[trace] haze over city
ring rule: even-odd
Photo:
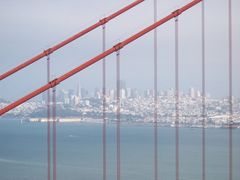
[[[240,0],[232,0],[90,0],[86,1],[72,0],[43,0],[39,1],[23,0],[13,0],[9,1],[0,1],[0,144],[0,180],[22,179],[27,180],[114,180],[214,180],[240,180],[240,85],[239,81],[240,73],[240,33]]]
[[[2,1],[0,8],[0,21],[1,25],[0,36],[1,40],[0,45],[0,52],[1,56],[0,73],[3,73],[21,62],[78,32],[86,26],[95,22],[113,12],[120,7],[129,4],[131,0],[120,1],[108,0],[104,1],[105,6],[101,5],[102,1],[82,1],[72,0],[71,3],[57,0],[51,1],[46,0],[35,2],[29,0],[21,1]],[[228,70],[227,66],[228,58],[227,40],[228,36],[227,25],[227,1],[220,0],[216,9],[214,0],[206,1],[206,45],[207,49],[206,54],[206,90],[214,97],[224,97],[228,96]],[[179,44],[180,51],[179,58],[180,70],[179,74],[180,78],[180,90],[187,91],[191,86],[201,90],[201,15],[200,6],[195,6],[189,13],[183,14],[179,21],[179,35],[180,39]],[[153,47],[153,33],[148,34],[122,50],[121,55],[121,78],[127,81],[129,87],[141,89],[153,89],[153,49],[148,47]],[[51,55],[51,75],[52,79],[66,72],[79,65],[98,54],[102,51],[101,43],[101,27],[86,36],[69,45],[58,52]],[[146,1],[137,7],[107,24],[107,48],[111,47],[118,42],[137,32],[153,22],[153,1]],[[9,100],[15,100],[46,83],[46,59],[39,60],[39,62],[7,79],[0,82],[1,89],[0,93],[0,97]],[[158,29],[158,51],[159,55],[158,60],[158,87],[160,91],[174,87],[174,43],[174,25],[172,21],[159,28]],[[240,16],[238,9],[240,2],[236,0],[233,3],[233,96],[240,97],[240,86],[238,82],[240,62],[238,61],[240,53],[237,49],[240,45],[240,23],[237,18]],[[67,89],[73,86],[75,82],[79,80],[84,87],[90,90],[94,90],[95,86],[101,88],[101,63],[97,63],[92,67],[76,75],[60,85],[59,89],[63,88]],[[158,2],[158,18],[161,18],[178,7],[189,2],[186,0],[165,1]],[[112,55],[107,58],[107,87],[111,88],[115,88],[115,55]]]

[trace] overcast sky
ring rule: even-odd
[[[6,1],[0,0],[0,70],[1,74],[20,63],[67,38],[115,11],[132,2],[132,0],[50,0],[33,1],[29,0],[12,0]],[[213,97],[223,97],[228,95],[228,19],[227,15],[228,11],[227,0],[206,0],[206,72],[207,80],[206,89]],[[181,15],[179,19],[179,38],[180,87],[183,92],[192,87],[201,88],[201,6],[200,4]],[[153,33],[150,33],[121,50],[121,79],[125,80],[129,88],[151,89],[153,85]],[[52,78],[57,77],[99,54],[102,49],[101,35],[103,31],[99,28],[82,38],[54,53],[51,57]],[[107,24],[107,48],[108,48],[134,34],[153,22],[153,0],[146,0],[141,4],[113,20]],[[43,59],[31,66],[0,82],[0,98],[15,100],[46,83],[46,58]],[[174,22],[173,20],[158,28],[158,80],[159,91],[174,87]],[[240,97],[239,69],[240,65],[240,20],[240,0],[232,0],[233,6],[233,87],[234,95]],[[57,89],[75,89],[78,82],[85,88],[93,89],[96,87],[101,88],[101,61],[92,67],[81,72],[59,85]],[[158,0],[158,20],[191,0]],[[107,57],[107,87],[115,88],[115,54]]]

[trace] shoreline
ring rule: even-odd
[[[57,123],[82,123],[97,124],[101,124],[103,123],[102,119],[88,118],[77,118],[70,117],[66,118],[56,118]],[[141,120],[136,121],[132,121],[125,120],[121,121],[121,124],[140,124],[142,125],[153,124],[153,121],[147,120],[143,121],[145,120],[139,121]],[[23,121],[31,123],[47,123],[49,119],[45,118],[27,118],[29,119],[21,120],[22,121]],[[205,126],[206,129],[215,128],[220,128],[229,129],[229,128],[228,124],[209,124]],[[180,128],[202,128],[202,125],[200,124],[181,124],[180,122],[179,127]],[[158,125],[160,127],[170,127],[174,128],[175,126],[174,122],[170,123],[163,122],[159,122]],[[235,123],[234,125],[233,123],[232,129],[240,129],[240,125],[239,123]],[[109,124],[116,124],[115,120],[110,120],[110,122],[107,118],[106,123]],[[50,118],[50,122],[53,122],[52,118],[51,120]]]

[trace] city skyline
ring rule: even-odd
[[[240,85],[239,81],[240,53],[240,21],[239,0],[225,0],[221,1],[209,0],[114,0],[72,1],[46,0],[37,1],[27,0],[22,1],[12,0],[10,1],[0,1],[0,55],[0,141],[3,145],[0,149],[0,179],[8,180],[13,179],[35,180],[98,179],[106,180],[113,179],[119,180],[126,179],[136,180],[183,179],[205,179],[232,180],[239,179],[240,155]]]
[[[0,21],[2,25],[0,36],[1,40],[0,47],[1,58],[0,73],[3,73],[28,58],[37,53],[45,50],[50,46],[79,31],[84,27],[98,20],[132,1],[117,1],[109,0],[105,2],[109,6],[101,6],[99,1],[92,4],[91,8],[88,7],[88,2],[79,2],[75,0],[70,4],[65,5],[55,0],[50,2],[46,0],[36,3],[28,0],[24,2],[12,1],[2,1]],[[227,40],[227,20],[224,15],[227,13],[227,4],[223,1],[219,2],[218,8],[214,8],[216,2],[212,1],[207,1],[206,17],[209,18],[206,22],[206,44],[207,48],[206,55],[206,90],[214,97],[223,97],[228,95],[227,80],[228,72],[227,63],[228,59]],[[182,19],[179,19],[180,31],[180,44],[181,52],[179,55],[179,63],[180,90],[185,91],[191,86],[201,89],[201,38],[200,5],[192,9],[190,14],[184,14]],[[153,56],[152,49],[147,47],[152,47],[153,34],[150,33],[136,42],[133,46],[126,47],[121,53],[121,78],[128,80],[129,87],[134,87],[140,89],[148,89],[153,88],[152,74],[153,66],[152,62]],[[51,80],[56,77],[82,63],[102,51],[101,32],[101,27],[84,38],[64,48],[64,52],[60,51],[51,55]],[[108,48],[152,23],[153,19],[153,14],[144,12],[151,12],[153,5],[153,1],[146,1],[126,14],[122,15],[107,25],[106,30],[107,39],[106,46]],[[1,89],[0,94],[1,98],[6,97],[7,99],[14,100],[28,93],[41,85],[46,83],[46,59],[42,59],[30,69],[26,69],[7,79],[0,82]],[[174,32],[173,23],[171,22],[158,29],[158,51],[159,55],[158,62],[158,89],[168,89],[174,86],[174,73],[172,69],[174,66],[174,55],[171,53],[174,48]],[[239,17],[239,1],[233,1],[233,95],[240,98],[240,86],[238,82],[239,72],[237,68],[240,66],[238,59],[240,55],[237,49],[240,45],[239,38],[240,24],[235,17]],[[59,85],[59,89],[70,87],[79,79],[81,79],[81,84],[88,89],[97,87],[101,87],[102,82],[101,77],[101,63],[97,63],[91,68],[82,72]],[[187,0],[180,1],[163,1],[158,4],[158,17],[159,19],[167,13],[188,2]],[[115,56],[113,55],[106,58],[108,76],[107,81],[107,87],[115,87]],[[127,29],[124,27],[126,20],[131,24]],[[69,13],[63,15],[61,9]],[[188,28],[188,23],[192,24],[191,28]],[[62,20],[55,21],[61,16]],[[41,10],[47,8],[46,13]],[[140,67],[133,70],[131,69],[137,66]],[[18,91],[13,90],[18,86]],[[16,27],[20,31],[15,31]],[[95,10],[101,8],[98,12]],[[141,14],[145,14],[144,18]]]
[[[87,90],[78,86],[75,91],[72,89],[67,90],[61,89],[56,94],[56,106],[57,118],[59,123],[69,123],[73,122],[86,123],[102,123],[102,95],[99,89],[95,89],[95,91],[91,93]],[[153,99],[154,95],[152,90],[146,90],[140,93],[137,89],[132,89],[127,87],[120,89],[121,109],[121,121],[124,123],[142,123],[146,124],[153,122]],[[202,97],[200,91],[191,87],[187,93],[180,93],[179,99],[180,97],[179,105],[180,109],[179,120],[181,127],[189,127],[202,128]],[[41,100],[34,99],[19,106],[6,114],[5,118],[20,118],[28,122],[47,122],[47,97],[44,93]],[[206,128],[226,128],[228,123],[229,115],[229,103],[227,98],[219,99],[214,99],[207,95],[206,100]],[[159,126],[175,127],[174,123],[175,115],[175,100],[174,89],[170,89],[158,94],[158,107],[157,111]],[[105,105],[107,118],[108,123],[114,123],[116,119],[116,111],[117,107],[116,100],[116,93],[115,89],[107,89],[106,94],[106,101]],[[235,126],[239,128],[240,124],[239,118],[240,116],[240,99],[233,98],[233,121]],[[0,101],[0,108],[5,106],[9,102]],[[52,106],[52,102],[50,100],[50,106]]]
[[[72,96],[72,95],[81,98],[89,98],[93,97],[98,99],[102,99],[102,89],[97,87],[93,89],[87,89],[79,84],[78,84],[74,90],[74,88],[62,89],[58,89],[57,92],[57,97],[62,96]],[[123,86],[125,87],[121,86],[120,91],[120,98],[123,99],[136,97],[140,96],[148,98],[153,98],[154,94],[154,90],[153,89],[149,89],[141,90],[136,88],[132,88],[127,86],[125,81],[122,83],[126,84]],[[199,98],[203,95],[202,94],[200,90],[193,87],[189,87],[188,91],[181,91],[179,92],[181,96],[183,95],[187,95],[193,98]],[[170,88],[162,91],[158,90],[158,96],[174,96],[174,88]],[[106,95],[111,97],[111,99],[117,98],[116,97],[116,89],[114,88],[106,88]],[[42,93],[42,100],[47,98],[46,93]],[[211,97],[209,93],[207,91],[206,93],[206,97],[210,98]],[[223,98],[227,98],[225,97],[220,97]]]

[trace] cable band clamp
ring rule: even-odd
[[[43,52],[45,56],[49,56],[52,52],[52,49],[50,48],[46,50],[43,51],[45,52]]]
[[[49,82],[51,88],[52,88],[58,85],[59,83],[57,78]]]
[[[99,19],[99,23],[102,25],[104,25],[108,22],[108,18],[104,18],[100,20]]]
[[[173,12],[172,13],[175,18],[177,18],[181,13],[180,9],[178,9]]]
[[[113,47],[116,52],[118,52],[121,48],[122,50],[123,46],[121,42],[119,43],[114,46]]]

